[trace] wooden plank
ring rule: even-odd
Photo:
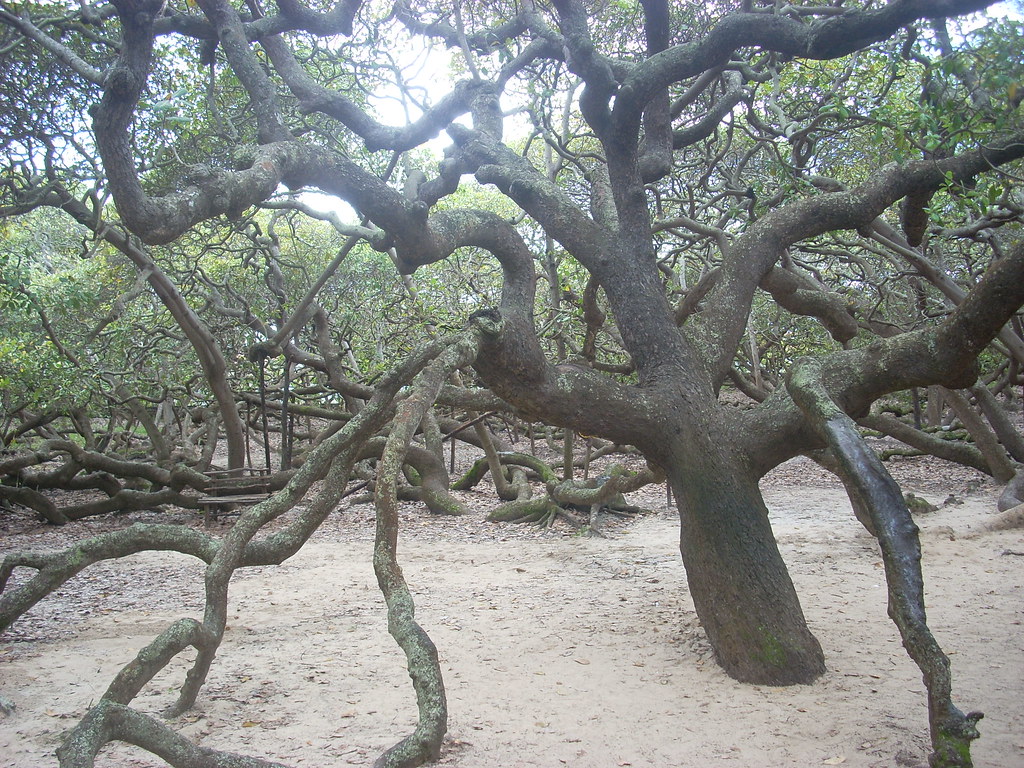
[[[253,483],[249,482],[229,485],[220,485],[210,484],[206,489],[206,495],[211,497],[222,496],[247,495],[260,494],[267,494],[272,491],[268,483]]]
[[[201,505],[223,505],[232,503],[247,504],[255,504],[270,497],[271,493],[255,493],[253,494],[227,495],[221,496],[207,496],[199,497],[198,502]]]
[[[249,505],[258,503],[270,497],[271,493],[261,493],[257,494],[251,494],[220,496],[200,496],[197,501],[204,511],[204,524],[207,528],[222,512],[218,512],[218,508],[233,504],[242,505]]]
[[[271,474],[270,470],[263,468],[245,468],[232,470],[225,469],[209,470],[204,474],[212,478],[227,478],[258,477],[267,476]]]

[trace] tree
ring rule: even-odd
[[[336,501],[358,453],[390,417],[391,400],[404,383],[414,387],[395,416],[378,471],[379,575],[402,646],[413,659],[423,727],[381,764],[411,765],[436,754],[443,727],[443,692],[431,671],[431,647],[415,623],[393,556],[393,495],[409,442],[451,372],[470,363],[482,384],[524,418],[634,446],[670,484],[681,515],[680,549],[697,612],[724,670],[740,681],[771,684],[810,683],[825,666],[776,545],[757,480],[794,454],[815,452],[839,473],[881,547],[890,587],[890,612],[927,681],[935,765],[969,765],[977,715],[964,715],[950,701],[949,665],[925,624],[917,533],[896,485],[861,441],[854,424],[884,395],[918,387],[975,385],[980,354],[998,337],[996,350],[1021,363],[1022,338],[1011,322],[1024,303],[1024,245],[1018,235],[1022,202],[1014,171],[1024,150],[1019,104],[1020,63],[1008,52],[980,77],[964,62],[999,36],[948,32],[945,19],[985,9],[989,0],[783,5],[759,2],[669,3],[422,4],[259,2],[116,0],[110,6],[0,4],[7,57],[63,72],[79,111],[59,120],[51,108],[18,111],[21,129],[9,147],[8,212],[61,206],[151,274],[150,283],[170,310],[180,294],[144,254],[208,225],[243,230],[253,206],[273,204],[283,188],[334,194],[357,210],[362,222],[339,229],[389,255],[405,276],[472,248],[501,264],[501,302],[478,314],[454,342],[431,342],[375,389],[356,386],[338,372],[326,341],[318,364],[339,392],[369,403],[307,461],[278,498],[243,517],[222,545],[168,531],[102,548],[104,557],[138,546],[173,546],[210,562],[207,621],[176,628],[154,646],[161,659],[192,643],[202,650],[179,705],[193,701],[223,630],[222,607],[232,569],[285,557],[309,532],[265,546],[251,540],[257,529],[332,467],[334,482],[315,507]],[[85,765],[103,738],[140,739],[164,756],[170,736],[126,707],[152,669],[141,662],[123,673],[65,750],[63,765]],[[812,319],[826,343],[780,361],[774,388],[764,383],[752,313],[767,297],[791,315]],[[409,38],[438,41],[452,51],[462,78],[441,98],[406,83],[399,51]],[[320,310],[315,286],[292,307],[286,295],[255,354],[305,360],[292,335]],[[214,387],[219,364],[201,324],[181,306],[175,318],[188,335]],[[386,85],[413,117],[393,127],[376,120],[367,99]],[[901,260],[942,295],[916,284],[918,314],[908,314],[908,282],[891,278],[890,260]],[[760,404],[741,413],[718,401],[730,380],[756,394]],[[439,163],[417,150],[443,129],[452,142]],[[502,195],[500,206],[464,190],[475,183]],[[235,404],[227,387],[217,397],[226,424]],[[505,109],[515,103],[529,129],[519,134]],[[954,253],[965,254],[966,271],[940,267]],[[579,335],[559,324],[578,309]],[[103,220],[106,195],[116,206],[117,222]],[[538,263],[549,301],[536,291]],[[921,106],[909,109],[896,98],[909,95]]]

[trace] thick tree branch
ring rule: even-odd
[[[670,173],[672,161],[673,139],[669,93],[667,88],[654,96],[646,106],[643,118],[644,137],[639,159],[641,177],[647,184]],[[648,57],[668,48],[670,38],[669,6],[665,0],[642,0],[641,4],[644,12],[644,27]]]
[[[91,768],[100,750],[110,741],[124,741],[140,747],[158,756],[175,768],[290,768],[284,764],[212,749],[195,745],[154,718],[117,703],[104,699],[89,711],[86,715],[71,731],[57,752],[61,768]]]
[[[942,186],[950,174],[955,181],[963,181],[1024,155],[1024,133],[1000,139],[991,146],[941,160],[918,160],[901,165],[891,164],[881,169],[868,181],[854,188],[801,199],[768,213],[735,240],[725,256],[721,277],[709,295],[705,311],[687,325],[701,349],[716,350],[712,371],[716,385],[720,385],[731,366],[733,353],[746,329],[747,312],[737,308],[749,308],[755,288],[783,254],[785,248],[800,240],[838,229],[855,229],[868,226],[889,206],[911,191]]]
[[[6,556],[0,568],[0,631],[4,630],[16,619],[42,599],[89,565],[102,560],[118,558],[144,551],[175,551],[190,555],[206,562],[211,560],[218,546],[217,541],[200,531],[173,525],[135,524],[122,530],[103,534],[83,541],[63,551],[54,553],[13,553]],[[17,567],[33,568],[39,572],[28,581],[12,589],[7,589],[8,580]]]
[[[847,413],[857,418],[867,413],[871,403],[889,392],[939,384],[954,390],[972,386],[977,379],[976,358],[1006,323],[1024,304],[1024,241],[1002,258],[995,262],[957,308],[938,327],[899,334],[887,339],[879,339],[864,348],[839,351],[821,359],[822,376],[831,398]],[[795,454],[822,446],[820,441],[784,390],[777,390],[761,407],[742,414],[743,429],[753,437],[746,449],[764,472]]]
[[[939,438],[917,429],[891,416],[881,413],[873,413],[857,419],[857,423],[863,427],[881,432],[903,442],[912,447],[934,456],[974,468],[987,474],[992,474],[991,469],[978,449],[968,444]]]
[[[935,768],[971,767],[970,742],[980,736],[976,726],[982,715],[976,712],[965,715],[952,703],[950,665],[927,625],[924,601],[924,585],[920,566],[921,554],[918,532],[899,487],[876,456],[859,436],[854,423],[833,401],[823,383],[822,371],[816,363],[806,359],[792,369],[787,385],[791,395],[835,456],[845,485],[856,497],[860,508],[868,512],[880,545],[888,587],[890,616],[899,629],[907,651],[922,671],[928,693],[929,719],[933,752],[930,763]]]
[[[259,140],[263,144],[289,140],[292,136],[282,119],[275,88],[249,44],[240,16],[227,0],[195,0],[213,25],[221,48],[225,53],[233,71],[244,87],[249,97],[250,104],[256,116]]]
[[[27,13],[16,14],[5,8],[0,8],[0,22],[7,25],[21,33],[24,37],[32,40],[48,51],[58,60],[65,64],[82,78],[96,85],[103,85],[105,73],[101,70],[91,65],[72,50],[41,30],[33,24]]]
[[[425,415],[433,404],[446,378],[455,370],[471,363],[478,353],[481,337],[499,334],[500,326],[487,316],[478,316],[467,332],[424,369],[413,384],[411,392],[399,406],[379,464],[375,497],[377,520],[373,559],[374,571],[388,607],[388,629],[406,655],[419,709],[419,721],[414,733],[386,751],[375,763],[375,768],[414,768],[439,756],[442,739],[447,729],[447,703],[435,646],[416,620],[413,600],[397,560],[398,518],[397,484],[410,443]]]
[[[761,287],[771,293],[776,302],[785,309],[794,314],[816,317],[825,327],[836,341],[843,343],[855,337],[858,331],[858,325],[848,304],[837,294],[832,293],[792,272],[775,266],[761,281]]]
[[[644,107],[655,95],[672,83],[696,76],[708,69],[726,64],[737,50],[744,47],[757,47],[790,56],[814,59],[831,59],[840,57],[887,38],[903,27],[923,18],[942,18],[976,11],[991,5],[994,0],[893,0],[882,7],[868,11],[850,10],[809,24],[787,15],[771,15],[734,12],[726,16],[707,34],[692,42],[671,47],[636,67],[615,94],[615,104],[612,114],[616,130],[635,136]]]
[[[297,0],[275,0],[281,14],[298,27],[315,35],[329,36],[338,34],[351,35],[353,30],[353,21],[356,14],[362,4],[362,0],[339,0],[329,11],[321,13],[315,11]]]
[[[557,12],[560,31],[568,54],[567,63],[572,71],[579,75],[585,84],[580,100],[580,107],[587,121],[600,137],[608,130],[610,114],[609,101],[615,92],[616,82],[610,62],[599,54],[589,30],[587,9],[577,0],[554,0],[553,5]],[[642,113],[645,102],[638,110],[638,115]]]
[[[459,48],[464,39],[471,49],[483,53],[489,53],[495,48],[521,35],[528,28],[522,12],[512,18],[490,27],[463,34],[443,20],[425,22],[421,20],[416,11],[408,0],[398,0],[394,5],[392,13],[410,32],[430,37],[440,38],[449,48]]]
[[[449,132],[459,147],[463,156],[475,170],[477,180],[485,184],[493,184],[542,225],[547,233],[560,243],[588,268],[609,256],[603,231],[594,221],[584,214],[569,196],[524,158],[479,132],[469,130],[456,124],[449,127]]]
[[[295,58],[282,37],[275,36],[260,39],[275,67],[299,102],[303,112],[319,112],[340,122],[361,137],[369,151],[389,150],[402,151],[415,147],[435,137],[453,120],[469,111],[469,106],[473,91],[480,86],[468,80],[459,82],[451,93],[441,99],[414,122],[401,128],[386,126],[373,119],[358,105],[342,93],[322,86],[308,74]]]

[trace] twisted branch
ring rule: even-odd
[[[790,394],[836,457],[840,474],[855,504],[868,513],[881,549],[888,587],[888,612],[901,634],[904,646],[922,672],[928,695],[930,733],[933,750],[930,760],[931,768],[969,768],[973,765],[970,754],[970,742],[980,736],[976,726],[982,715],[979,711],[965,714],[952,704],[950,663],[927,626],[918,531],[898,485],[858,433],[854,421],[838,407],[823,384],[821,367],[816,361],[805,359],[795,365],[786,384]]]

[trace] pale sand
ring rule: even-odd
[[[816,684],[781,689],[737,684],[717,668],[693,614],[677,549],[677,522],[665,513],[648,516],[605,539],[532,534],[501,542],[483,520],[458,521],[458,536],[446,538],[445,521],[415,514],[403,533],[399,556],[417,601],[417,616],[439,648],[448,694],[451,727],[440,765],[464,768],[577,768],[739,766],[921,766],[928,752],[925,696],[919,672],[907,656],[886,613],[885,586],[877,547],[854,519],[840,489],[786,487],[767,491],[772,518],[811,627],[824,647],[829,671]],[[199,706],[172,725],[204,745],[306,766],[366,765],[414,727],[416,706],[401,653],[386,632],[383,605],[371,569],[369,528],[365,525],[334,541],[317,538],[284,566],[240,573],[233,588],[233,619]],[[920,518],[931,626],[952,660],[956,701],[961,708],[986,712],[974,752],[977,766],[1024,767],[1024,531],[980,532],[995,508],[990,490]],[[176,587],[170,608],[94,609],[55,641],[0,642],[0,694],[14,701],[17,711],[0,722],[0,765],[12,768],[56,767],[53,751],[61,736],[101,694],[118,669],[182,611]],[[162,573],[200,571],[177,555],[149,553],[109,567],[128,572],[118,589],[143,588],[155,607],[168,603]],[[170,703],[185,668],[183,660],[164,672],[135,703],[151,713]],[[119,744],[107,748],[98,764],[112,768],[164,765],[140,750]]]

